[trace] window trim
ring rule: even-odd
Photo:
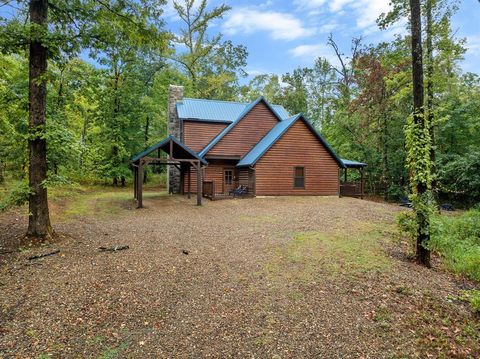
[[[306,170],[305,166],[294,166],[293,169],[293,189],[305,189],[306,171]],[[303,172],[303,176],[302,177],[298,176],[296,176],[296,169],[298,168],[302,168]],[[303,181],[303,186],[296,186],[296,180],[298,179],[302,179]]]
[[[228,168],[224,168],[223,173],[223,183],[226,185],[233,185],[234,183],[234,169]],[[226,178],[226,173],[229,172],[231,173],[230,179],[230,183],[227,183]]]

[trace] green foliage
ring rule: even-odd
[[[470,303],[474,311],[480,314],[480,291],[476,290],[477,291],[473,291],[469,294],[471,295],[470,299]]]
[[[459,216],[431,215],[430,226],[430,231],[431,237],[428,244],[429,248],[442,256],[447,267],[456,273],[464,275],[475,280],[480,281],[480,210],[473,209]],[[417,235],[418,226],[415,213],[412,211],[400,213],[397,217],[397,223],[401,234],[414,242]]]
[[[27,183],[25,181],[21,181],[10,189],[10,190],[4,197],[0,202],[0,211],[4,211],[14,206],[20,206],[28,202],[28,200],[31,190]]]
[[[442,192],[448,194],[452,197],[463,200],[470,205],[480,201],[480,150],[478,151],[468,152],[462,155],[445,155],[440,158],[438,166],[438,180],[441,186]]]
[[[407,212],[400,212],[397,216],[397,223],[401,234],[408,238],[413,240],[418,232],[418,226],[415,214],[412,210]]]
[[[429,245],[431,249],[437,251],[445,260],[446,265],[455,272],[465,275],[470,278],[480,281],[480,211],[476,210],[471,210],[459,216],[435,216],[432,220],[432,237]]]
[[[468,291],[463,291],[462,296],[461,294],[460,299],[464,301],[469,303],[474,312],[475,312],[480,315],[480,290],[466,290]]]
[[[226,100],[235,100],[238,95],[239,89],[238,78],[247,76],[244,70],[248,53],[246,47],[242,45],[235,45],[230,41],[222,41],[222,34],[210,35],[213,22],[221,18],[230,10],[229,6],[222,4],[209,10],[207,8],[207,0],[194,1],[190,0],[174,1],[174,8],[184,25],[180,30],[180,34],[174,38],[176,42],[185,46],[186,51],[178,51],[171,57],[187,75],[191,83],[191,88],[195,96],[203,98],[212,98]]]

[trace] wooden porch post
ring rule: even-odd
[[[134,200],[138,199],[137,198],[137,168],[135,165],[133,168],[133,175],[134,185],[133,183],[134,191]]]
[[[347,168],[345,168],[344,171],[344,181],[346,184],[347,180]]]
[[[197,206],[201,206],[202,204],[202,186],[203,182],[202,177],[202,173],[201,162],[199,161],[197,161]]]
[[[364,169],[362,168],[360,169],[361,179],[360,183],[361,195],[361,199],[363,199],[364,195]]]
[[[185,194],[185,177],[184,166],[181,165],[180,168],[180,186],[181,184],[180,194],[183,195]]]
[[[187,175],[188,179],[188,187],[187,191],[188,199],[192,198],[191,197],[191,163],[189,163]]]
[[[139,161],[138,172],[138,176],[137,183],[138,187],[137,192],[137,208],[142,208],[143,206],[143,165],[142,160]]]

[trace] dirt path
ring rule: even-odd
[[[277,198],[208,202],[200,209],[180,197],[147,197],[144,210],[131,210],[121,202],[114,216],[87,216],[66,220],[55,227],[64,238],[54,245],[1,257],[0,274],[0,357],[84,357],[101,358],[150,357],[234,357],[279,358],[302,357],[383,358],[414,356],[476,357],[480,355],[479,324],[465,304],[458,299],[465,284],[438,270],[427,270],[410,263],[394,250],[393,227],[396,206],[344,198]],[[0,221],[7,224],[0,230],[0,241],[23,232],[25,221],[8,218]],[[59,247],[60,254],[29,262],[27,256]],[[130,245],[130,249],[113,253],[99,252],[98,246]]]

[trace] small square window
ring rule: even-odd
[[[294,188],[304,188],[305,186],[305,168],[303,167],[294,167]]]

